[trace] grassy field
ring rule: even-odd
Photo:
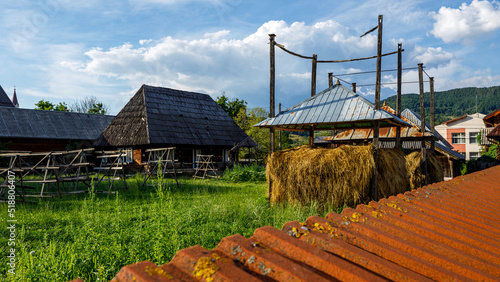
[[[157,264],[163,264],[169,261],[178,250],[194,245],[200,245],[209,249],[214,248],[222,238],[237,233],[247,237],[251,236],[256,228],[267,225],[279,228],[287,221],[296,220],[304,221],[310,215],[320,214],[315,207],[303,208],[291,205],[270,207],[265,197],[267,187],[264,181],[241,182],[237,184],[230,176],[223,180],[213,180],[202,182],[188,178],[182,179],[180,188],[170,184],[156,184],[151,187],[141,188],[142,178],[137,177],[128,180],[129,189],[120,191],[115,194],[101,194],[91,193],[40,200],[38,204],[17,204],[15,215],[17,221],[15,250],[16,256],[15,275],[6,275],[8,268],[6,255],[9,250],[8,241],[10,233],[7,227],[7,204],[1,204],[1,229],[0,244],[2,251],[0,266],[0,279],[8,281],[67,281],[78,277],[88,281],[108,281],[125,265],[145,260],[150,260]]]

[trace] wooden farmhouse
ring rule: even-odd
[[[13,107],[0,107],[0,142],[4,150],[29,151],[36,152],[59,151],[88,148],[92,148],[92,143],[113,119],[114,116],[93,114],[26,109],[22,109]]]
[[[241,142],[248,142],[248,136],[218,105],[209,95],[166,88],[143,85],[94,142],[94,146],[98,149],[122,149],[127,151],[127,161],[133,166],[142,166],[147,161],[146,150],[157,148],[175,147],[174,158],[181,166],[193,168],[197,155],[213,155],[216,162],[223,163],[228,162],[230,150]],[[248,146],[254,146],[254,141]]]

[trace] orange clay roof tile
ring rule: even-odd
[[[191,280],[218,281],[250,281],[254,280],[299,281],[322,281],[329,280],[352,281],[367,281],[390,280],[394,281],[465,280],[495,281],[500,277],[500,222],[498,218],[498,203],[500,199],[500,165],[492,168],[448,181],[430,185],[369,204],[346,209],[340,214],[330,213],[324,218],[317,216],[309,217],[304,224],[294,221],[286,223],[281,231],[269,226],[258,228],[250,239],[237,234],[224,238],[215,249],[209,250],[196,246],[179,251],[170,263],[159,266],[147,261],[123,267],[113,281],[182,281]]]

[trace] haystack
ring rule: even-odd
[[[419,188],[422,186],[421,184],[424,177],[422,173],[420,165],[421,159],[421,152],[415,151],[406,156],[410,183],[410,188],[413,189]],[[430,184],[444,180],[444,170],[435,155],[427,153],[428,164],[427,167],[428,175],[428,179],[427,183]]]
[[[271,202],[277,203],[282,202],[288,202],[306,205],[316,202],[323,208],[337,208],[345,205],[352,206],[365,202],[368,198],[369,185],[373,172],[374,163],[372,146],[346,146],[333,149],[329,149],[306,146],[275,152],[268,159],[266,173],[268,181],[272,181],[272,191],[270,197]],[[409,186],[405,157],[400,150],[382,149],[379,153],[378,188],[378,197],[385,197],[406,191]]]

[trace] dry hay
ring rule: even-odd
[[[346,206],[353,206],[367,200],[370,182],[373,172],[374,163],[372,146],[350,146],[346,145],[333,149],[329,149],[306,146],[275,152],[268,159],[266,170],[267,179],[272,181],[272,191],[270,197],[271,202],[276,203],[283,202],[298,203],[302,205],[308,205],[316,201],[321,208],[336,208]],[[406,168],[406,161],[401,150],[383,149],[379,151],[378,197],[385,197],[406,191],[409,185]]]
[[[414,189],[422,187],[422,182],[424,178],[423,174],[422,174],[420,165],[421,159],[421,151],[415,151],[406,156],[407,163],[410,182],[410,188]],[[427,182],[430,184],[444,180],[444,171],[436,156],[428,152],[427,154],[428,164],[427,170],[429,178]]]

